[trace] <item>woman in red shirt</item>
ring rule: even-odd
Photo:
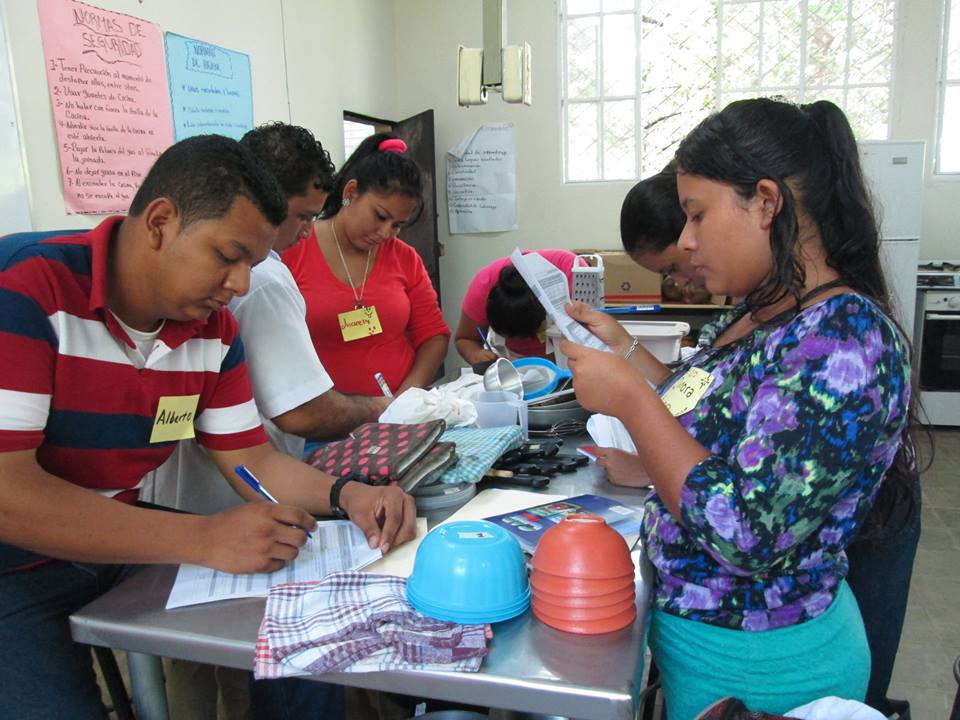
[[[450,332],[440,312],[437,296],[418,252],[395,236],[398,231],[417,218],[422,207],[420,170],[407,154],[405,141],[390,133],[378,133],[365,139],[340,170],[331,193],[310,237],[289,249],[281,258],[291,271],[306,302],[306,321],[318,355],[340,392],[373,395],[382,393],[373,375],[380,373],[395,394],[412,387],[423,387],[432,382],[446,354]]]

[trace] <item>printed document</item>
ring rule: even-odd
[[[465,234],[517,230],[516,161],[514,130],[512,122],[485,124],[448,151],[446,156],[447,178],[447,199],[450,234]]]
[[[320,521],[295,559],[279,570],[268,573],[232,574],[194,565],[181,565],[166,605],[166,609],[236,598],[266,596],[271,587],[282,583],[319,580],[333,572],[360,569],[381,558],[381,550],[369,548],[365,537],[358,527],[348,520]]]
[[[568,315],[565,308],[570,301],[568,281],[563,272],[537,253],[532,252],[525,255],[517,248],[511,255],[511,261],[546,311],[548,315],[566,339],[591,348],[610,351],[609,347],[587,329]]]

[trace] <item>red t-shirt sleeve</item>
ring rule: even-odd
[[[0,452],[35,449],[42,444],[53,390],[54,369],[58,340],[48,316],[56,310],[55,291],[48,276],[58,268],[49,269],[42,258],[36,257],[0,271],[0,398]]]
[[[441,314],[437,294],[420,256],[413,248],[398,240],[397,245],[403,248],[402,252],[406,255],[404,262],[409,282],[408,293],[410,304],[410,316],[407,331],[411,344],[416,348],[431,338],[439,335],[450,336],[451,333]]]

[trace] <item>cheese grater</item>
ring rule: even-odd
[[[582,266],[574,266],[572,270],[573,288],[572,299],[581,301],[595,308],[603,308],[605,303],[604,280],[604,269],[602,256],[596,254],[577,256],[586,264]]]

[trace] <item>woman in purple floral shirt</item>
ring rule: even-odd
[[[679,197],[687,219],[678,244],[714,294],[744,297],[745,301],[704,330],[701,351],[672,372],[632,344],[628,335],[603,316],[577,307],[574,314],[616,351],[606,354],[566,343],[578,398],[587,408],[619,417],[629,430],[655,489],[646,503],[645,546],[658,578],[648,641],[662,673],[670,720],[686,720],[725,694],[740,697],[753,709],[779,713],[828,694],[862,701],[871,663],[858,608],[843,578],[847,570],[844,549],[859,529],[900,446],[910,404],[908,353],[887,308],[887,293],[879,261],[879,233],[863,183],[854,137],[840,109],[826,101],[801,106],[765,99],[738,101],[706,119],[684,139],[677,152]]]

